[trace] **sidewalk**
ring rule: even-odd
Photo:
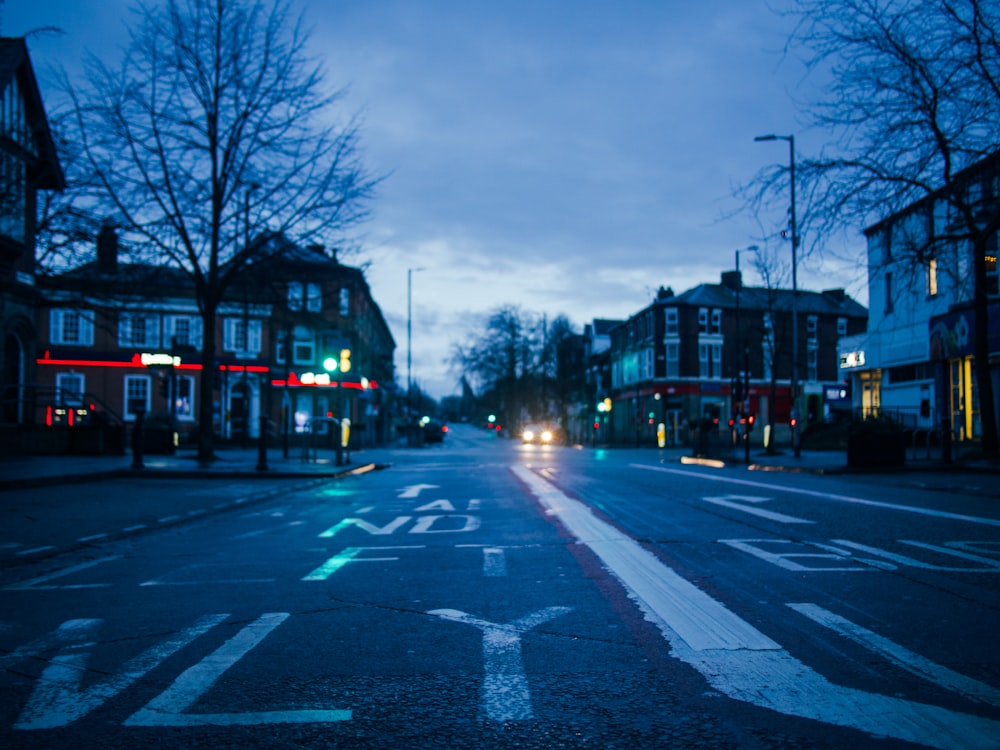
[[[307,460],[300,449],[289,452],[289,458],[284,458],[280,449],[269,449],[266,469],[258,470],[258,450],[254,448],[225,447],[216,448],[217,460],[207,467],[199,466],[194,449],[181,449],[174,455],[144,455],[142,468],[133,468],[133,454],[106,456],[26,456],[0,460],[0,491],[119,477],[146,478],[245,479],[280,479],[310,477],[331,478],[378,468],[384,468],[390,463],[387,449],[371,449],[352,451],[345,455],[344,466],[337,466],[333,450],[319,451],[315,457]]]

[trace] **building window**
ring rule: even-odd
[[[679,342],[668,342],[666,345],[666,377],[679,377]]]
[[[187,347],[200,348],[202,344],[202,322],[199,316],[168,316],[165,322],[165,343],[172,347]]]
[[[937,277],[938,273],[938,264],[936,258],[930,258],[927,264],[926,284],[928,297],[935,297],[938,293],[938,281]]]
[[[224,338],[223,349],[244,356],[257,356],[261,350],[261,342],[262,322],[258,319],[246,319],[242,317],[225,318],[224,325]]]
[[[93,320],[92,313],[69,309],[53,309],[50,314],[50,341],[54,344],[86,346],[93,346]]]
[[[1000,286],[997,267],[997,254],[998,236],[993,237],[993,249],[987,251],[985,256],[986,274],[986,292],[989,297],[997,297],[1000,293]]]
[[[158,348],[160,344],[159,316],[150,315],[135,313],[123,313],[119,316],[118,345],[123,348]]]
[[[12,76],[0,94],[0,132],[20,149],[8,148],[0,149],[0,233],[22,244],[25,240],[26,218],[26,167],[24,157],[17,153],[35,155],[35,150],[24,109],[22,93],[16,76]]]
[[[706,379],[717,379],[721,378],[721,353],[722,347],[721,343],[699,344],[699,377]]]
[[[816,341],[817,339],[818,320],[817,316],[811,315],[807,317],[807,338],[811,341]]]
[[[294,311],[301,311],[303,308],[303,285],[299,282],[288,282],[288,309]]]
[[[71,406],[79,406],[83,405],[83,395],[85,391],[84,384],[84,375],[76,373],[58,373],[56,376],[56,403],[60,405]]]
[[[195,418],[195,381],[193,377],[177,375],[173,378],[177,393],[173,395],[173,410],[178,419],[185,421],[193,421]]]
[[[707,308],[699,308],[698,315],[699,332],[705,334],[709,333],[708,326],[708,320],[709,312]]]
[[[765,380],[772,380],[773,372],[775,349],[775,338],[773,329],[767,328],[762,341],[762,356],[764,368],[763,376]]]
[[[722,313],[721,309],[713,309],[711,316],[711,327],[710,332],[716,334],[721,333],[721,323]]]
[[[678,332],[678,308],[667,308],[665,311],[665,333],[669,335],[676,335]]]
[[[319,284],[309,282],[306,286],[306,309],[311,312],[319,312],[322,308],[321,288]]]
[[[345,287],[340,289],[339,294],[339,316],[346,317],[350,315],[350,292],[349,288]]]
[[[150,377],[146,375],[125,375],[123,415],[127,421],[134,421],[139,411],[148,412],[150,404]]]
[[[893,312],[893,295],[892,272],[886,272],[884,284],[885,288],[885,305],[884,312],[888,314]]]
[[[292,362],[297,365],[311,365],[315,363],[316,357],[315,334],[309,329],[302,326],[297,326],[294,331],[293,335]]]
[[[837,320],[837,336],[847,336],[847,319],[843,317],[839,317]]]
[[[818,350],[813,341],[810,344],[807,350],[807,379],[812,382],[818,381]]]

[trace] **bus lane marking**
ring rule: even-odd
[[[82,690],[81,681],[85,673],[91,638],[101,620],[72,620],[65,623],[56,631],[55,639],[67,644],[52,659],[35,684],[28,701],[14,725],[14,729],[25,730],[50,729],[65,726],[90,712],[118,694],[186,645],[223,621],[228,614],[203,616],[193,626],[154,646],[126,662],[121,672],[97,681]]]
[[[750,480],[682,470],[659,466],[653,466],[633,463],[628,465],[631,468],[678,475],[695,479],[713,481],[752,487],[764,490],[802,495],[817,498],[911,513],[952,520],[965,521],[985,525],[1000,527],[1000,519],[973,516],[913,506],[909,506],[843,495],[822,492]]]
[[[1000,690],[929,660],[873,632],[815,604],[807,603],[786,603],[789,607],[817,623],[885,658],[896,665],[916,676],[976,701],[996,706],[1000,704]]]
[[[674,656],[697,670],[716,690],[733,699],[788,715],[855,729],[868,733],[944,749],[996,747],[996,739],[1000,734],[1000,721],[900,698],[834,684],[662,562],[655,554],[596,516],[588,506],[568,496],[551,483],[524,466],[514,465],[511,470],[537,498],[542,507],[581,543],[588,547],[620,582],[651,621],[658,625]]]
[[[289,613],[265,613],[256,620],[242,628],[238,633],[212,653],[184,672],[163,692],[125,721],[124,726],[239,726],[282,723],[324,723],[346,721],[352,718],[351,710],[331,709],[313,709],[213,714],[199,714],[187,712],[215,683],[227,671],[289,617]]]
[[[482,695],[483,710],[488,720],[496,722],[519,721],[530,720],[533,716],[530,690],[522,659],[521,636],[536,627],[571,611],[570,607],[556,606],[543,609],[505,624],[493,623],[458,610],[448,609],[430,610],[428,614],[450,621],[471,625],[481,630],[483,635],[484,677]]]
[[[86,562],[66,568],[25,581],[5,586],[4,590],[12,591],[23,590],[46,590],[69,589],[102,588],[111,587],[112,583],[71,584],[59,585],[40,585],[94,567],[103,563],[111,562],[122,558],[119,554]]]
[[[325,580],[349,563],[356,562],[375,562],[398,561],[399,557],[357,557],[362,553],[368,550],[398,550],[425,549],[425,546],[389,546],[387,547],[348,547],[330,558],[310,573],[300,580],[305,581],[316,581]]]

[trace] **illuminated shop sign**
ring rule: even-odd
[[[861,367],[866,364],[865,352],[862,350],[844,353],[840,357],[840,368],[844,369]]]
[[[181,357],[176,355],[172,355],[168,353],[148,353],[140,353],[140,360],[141,364],[147,367],[162,366],[168,366],[177,367],[181,365]]]

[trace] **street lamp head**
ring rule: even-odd
[[[774,134],[770,134],[766,135],[756,136],[753,140],[757,142],[770,141],[778,140],[778,136]]]

